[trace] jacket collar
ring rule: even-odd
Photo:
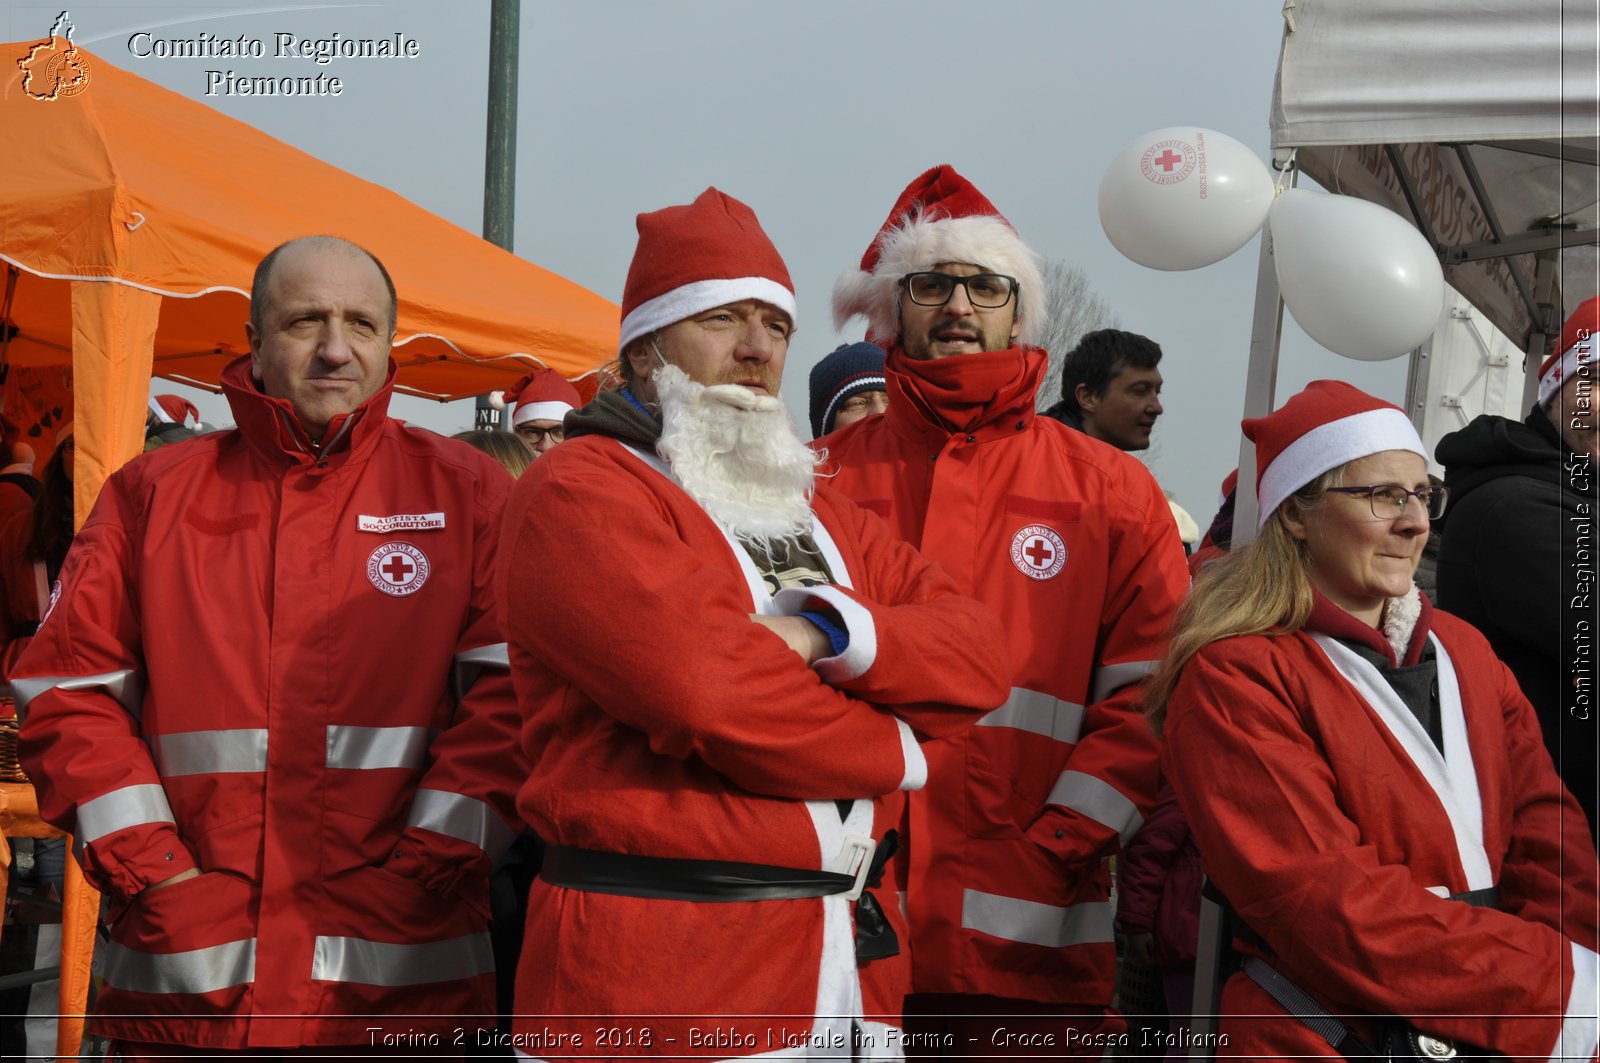
[[[897,340],[887,348],[885,366],[890,402],[886,417],[892,430],[898,435],[940,446],[951,435],[971,435],[978,441],[1008,437],[1028,429],[1035,419],[1035,398],[1047,365],[1045,352],[1037,347],[1020,346],[998,351],[958,355],[942,359],[916,360],[909,357]]]
[[[1313,608],[1305,626],[1307,630],[1372,649],[1386,658],[1391,666],[1416,664],[1420,660],[1432,623],[1433,607],[1427,595],[1422,594],[1413,587],[1411,594],[1416,594],[1420,613],[1411,632],[1403,659],[1397,660],[1395,649],[1384,632],[1359,620],[1332,602],[1319,591],[1313,588]],[[1392,598],[1391,603],[1402,601]]]
[[[252,448],[269,461],[286,464],[343,463],[355,455],[365,456],[382,432],[396,377],[397,365],[391,357],[383,385],[355,410],[331,419],[321,447],[312,442],[287,399],[263,394],[250,372],[250,355],[241,356],[225,368],[219,379],[239,430]]]

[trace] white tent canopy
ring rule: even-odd
[[[1330,191],[1371,200],[1410,220],[1439,253],[1447,282],[1523,350],[1535,352],[1527,371],[1535,373],[1547,336],[1559,331],[1566,312],[1600,289],[1600,167],[1600,0],[1286,0],[1285,29],[1271,112],[1274,158],[1280,166],[1293,154],[1298,168]],[[1264,239],[1244,415],[1258,416],[1272,409],[1281,309],[1268,238]],[[1241,490],[1238,528],[1254,528],[1254,500]],[[1244,445],[1241,469],[1253,459]]]
[[[1571,306],[1594,293],[1597,212],[1597,54],[1600,50],[1600,3],[1588,0],[1293,0],[1285,8],[1286,30],[1270,118],[1274,147],[1281,157],[1294,147],[1301,170],[1329,190],[1377,202],[1410,219],[1439,252],[1449,283],[1472,301],[1499,329],[1520,344],[1561,327],[1561,298],[1537,293],[1538,252],[1550,252],[1557,292],[1571,292]],[[1556,262],[1554,253],[1563,247],[1581,247]],[[1536,307],[1550,305],[1549,320]]]

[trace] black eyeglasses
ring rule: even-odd
[[[965,288],[968,300],[974,307],[988,309],[1004,307],[1012,298],[1020,285],[1014,277],[989,273],[982,273],[969,276],[958,276],[935,271],[910,273],[900,280],[914,304],[925,306],[944,306],[958,285]]]
[[[1410,499],[1415,498],[1421,503],[1430,519],[1437,519],[1442,516],[1445,510],[1449,492],[1445,486],[1433,485],[1411,491],[1394,484],[1327,488],[1328,492],[1356,496],[1363,495],[1367,497],[1373,514],[1377,519],[1394,520],[1403,514]]]
[[[543,442],[547,437],[554,443],[558,444],[564,441],[564,426],[560,425],[543,428],[532,425],[521,425],[516,428],[516,433],[520,435],[532,445],[536,445]]]

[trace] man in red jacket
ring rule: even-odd
[[[946,567],[964,590],[998,610],[1007,633],[1013,686],[1008,702],[972,729],[929,745],[929,786],[910,798],[907,909],[912,927],[913,995],[907,1002],[907,1029],[950,1033],[966,1054],[1096,1054],[1117,1042],[1124,1025],[1110,1008],[1115,970],[1108,859],[1137,829],[1156,792],[1157,745],[1139,710],[1140,683],[1164,653],[1166,628],[1188,584],[1183,553],[1168,505],[1148,471],[1123,452],[1034,413],[1047,353],[1026,343],[1044,325],[1044,295],[1037,257],[982,194],[950,167],[936,167],[908,186],[856,269],[841,277],[833,290],[836,325],[860,314],[886,349],[889,410],[822,439],[838,489],[886,518],[897,534]]]
[[[386,416],[394,375],[395,288],[372,255],[342,240],[314,236],[282,245],[257,267],[248,332],[252,354],[225,369],[222,382],[238,426],[139,457],[110,478],[66,560],[43,625],[11,677],[25,715],[19,751],[47,819],[75,835],[86,877],[111,899],[111,932],[94,1031],[115,1039],[123,1058],[252,1049],[413,1050],[455,1052],[493,1005],[494,973],[486,922],[489,864],[514,835],[513,786],[525,773],[516,749],[515,708],[492,596],[496,538],[510,479],[485,454]]]
[[[747,206],[710,188],[692,203],[638,216],[639,240],[622,299],[622,389],[605,392],[565,421],[567,439],[521,477],[508,506],[500,565],[504,622],[532,769],[517,804],[549,848],[532,891],[517,987],[515,1047],[531,1055],[671,1056],[899,1058],[906,1043],[898,1020],[907,980],[894,845],[904,792],[923,785],[925,761],[917,738],[961,731],[1006,697],[1003,651],[996,619],[884,526],[813,477],[816,456],[800,442],[777,395],[796,306],[788,270]]]

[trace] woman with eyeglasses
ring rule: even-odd
[[[1593,1058],[1596,1048],[1596,858],[1582,814],[1555,774],[1531,707],[1476,629],[1433,608],[1411,583],[1432,519],[1442,514],[1446,492],[1429,481],[1423,444],[1403,411],[1341,382],[1318,380],[1270,415],[1242,424],[1256,448],[1261,516],[1257,538],[1203,574],[1178,617],[1169,654],[1147,688],[1147,708],[1167,741],[1162,761],[1198,841],[1204,868],[1233,915],[1234,947],[1246,959],[1222,989],[1219,1055],[1241,1058],[1339,1057],[1369,1049],[1429,1053],[1472,1048],[1517,1059]]]

